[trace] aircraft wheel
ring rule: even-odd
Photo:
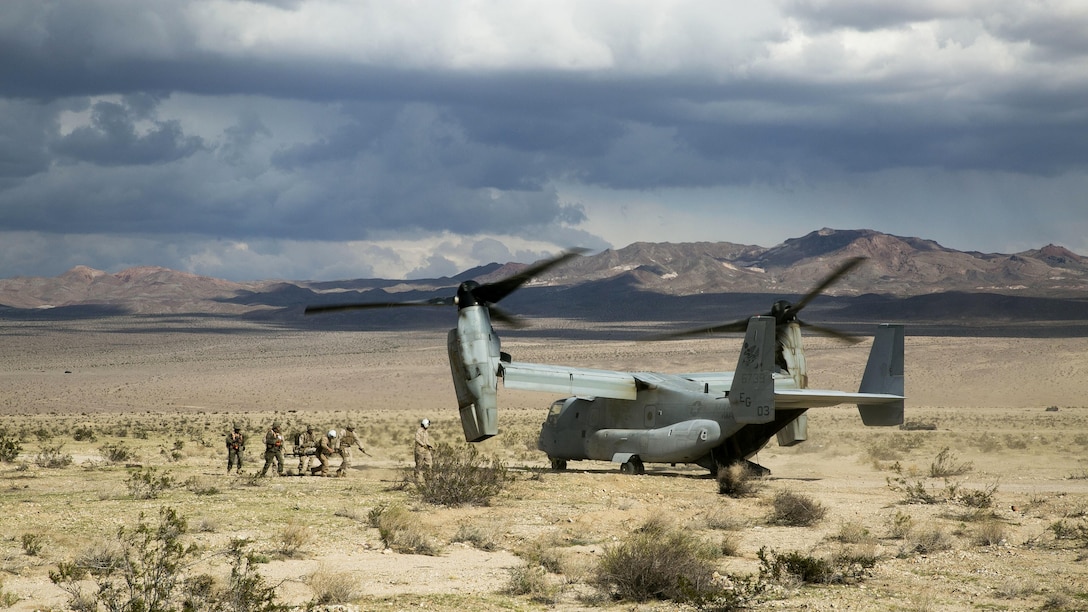
[[[643,463],[641,459],[637,457],[632,457],[630,461],[633,465],[635,475],[636,474],[641,475],[645,473],[645,468]]]
[[[628,474],[635,474],[635,467],[630,461],[620,464],[620,469],[621,473]]]
[[[551,469],[554,471],[563,471],[567,469],[567,462],[564,460],[558,459],[550,459]]]

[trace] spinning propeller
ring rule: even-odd
[[[486,306],[492,318],[514,326],[522,325],[520,320],[496,307],[495,304],[533,278],[556,266],[584,253],[588,250],[577,248],[566,251],[558,256],[533,265],[518,273],[497,282],[481,284],[472,280],[464,281],[458,286],[456,295],[415,301],[349,303],[306,307],[304,314],[311,314],[349,310],[395,307],[436,306],[456,306],[460,309],[471,306]]]
[[[860,340],[851,335],[829,328],[806,323],[797,318],[798,313],[813,299],[822,293],[829,287],[862,263],[865,257],[856,257],[847,260],[795,303],[784,300],[776,301],[767,315],[776,319],[776,330],[780,335],[789,323],[796,322],[801,327],[848,342],[855,343]],[[708,327],[652,336],[649,340],[667,340],[714,333],[745,332],[749,322],[748,318],[734,322]]]

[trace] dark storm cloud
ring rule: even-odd
[[[636,194],[665,190],[678,195],[662,207],[691,208],[694,227],[711,218],[683,192],[720,189],[746,204],[726,212],[729,223],[762,206],[793,207],[793,225],[823,227],[829,217],[873,209],[892,219],[912,199],[943,213],[942,202],[961,200],[955,182],[900,181],[907,193],[897,205],[869,205],[872,193],[847,187],[884,174],[911,177],[964,172],[1045,180],[1057,176],[1066,190],[1088,172],[1085,60],[1088,56],[1088,19],[1073,6],[982,0],[964,3],[797,0],[735,8],[725,17],[716,3],[420,3],[351,3],[293,0],[175,2],[171,0],[8,1],[0,4],[0,230],[68,235],[198,236],[211,246],[176,249],[201,265],[228,267],[220,257],[272,269],[278,250],[305,251],[292,241],[334,244],[358,257],[380,257],[414,275],[448,271],[471,258],[544,256],[544,246],[515,245],[511,240],[606,246],[607,224],[590,202],[565,197],[563,186]],[[413,258],[347,242],[419,238],[457,243]],[[810,189],[788,204],[757,191],[736,195],[752,185]],[[316,260],[338,255],[315,248],[313,268],[332,275],[345,267]],[[1056,189],[1044,205],[1064,210],[1073,194]],[[475,242],[458,242],[449,236],[474,236]],[[825,204],[808,206],[806,195]]]
[[[96,102],[91,109],[91,125],[77,128],[69,134],[58,139],[53,148],[60,156],[98,165],[127,165],[158,164],[177,160],[191,155],[205,147],[200,137],[184,136],[178,121],[152,121],[153,127],[145,134],[137,134],[135,119],[146,118],[151,108],[133,108],[128,105],[108,102]]]

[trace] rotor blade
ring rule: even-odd
[[[395,302],[382,302],[350,303],[326,305],[308,306],[304,311],[305,315],[350,310],[402,307],[429,306],[453,306],[454,302],[452,297],[440,297],[426,300]]]
[[[720,333],[743,333],[747,330],[748,319],[715,326],[674,332],[669,332],[648,337],[644,340],[651,341],[656,341],[678,339],[695,336],[710,335]]]
[[[490,303],[497,303],[528,281],[551,268],[567,261],[588,251],[588,249],[574,248],[566,251],[558,256],[534,265],[514,275],[493,283],[481,285],[472,292],[478,301]]]
[[[826,277],[797,302],[792,305],[790,311],[795,314],[802,309],[813,299],[819,295],[826,289],[863,262],[867,258],[863,257],[857,257],[846,260],[834,271]]]
[[[492,304],[487,306],[488,308],[491,319],[497,321],[504,323],[514,328],[522,328],[526,326],[526,324],[522,319],[511,314]]]
[[[855,344],[861,341],[860,337],[833,329],[817,325],[810,324],[797,320],[802,328],[808,329],[820,334],[832,337],[836,339],[850,343]]]

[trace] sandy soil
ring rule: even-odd
[[[0,464],[0,595],[11,595],[12,610],[64,610],[68,596],[47,578],[53,568],[168,504],[189,519],[192,543],[202,546],[201,571],[223,576],[221,550],[231,538],[247,537],[269,561],[260,568],[285,602],[301,606],[315,597],[314,576],[347,572],[357,583],[353,603],[363,609],[582,609],[604,606],[626,609],[675,609],[671,602],[609,604],[589,583],[600,553],[653,516],[664,516],[710,542],[731,541],[737,552],[720,560],[721,574],[748,575],[759,571],[759,549],[827,556],[861,545],[880,560],[864,580],[840,585],[777,584],[757,605],[773,609],[841,610],[1088,609],[1088,541],[1067,536],[1088,523],[1088,340],[907,337],[908,419],[937,427],[924,431],[863,427],[851,406],[810,411],[810,441],[792,448],[767,447],[754,459],[774,472],[757,496],[738,499],[718,495],[716,482],[698,467],[649,466],[645,476],[623,476],[609,463],[575,462],[566,473],[547,472],[534,440],[551,395],[502,390],[501,435],[478,446],[505,461],[516,478],[488,507],[428,507],[399,485],[411,460],[411,436],[418,418],[429,417],[438,442],[462,443],[445,356],[445,333],[306,332],[225,321],[212,326],[182,319],[152,322],[135,319],[57,323],[0,323],[0,429],[23,436],[23,453],[15,463]],[[221,439],[232,422],[242,424],[252,440],[245,472],[253,474],[259,437],[273,419],[291,428],[358,426],[369,453],[343,479],[227,477]],[[519,360],[625,370],[712,371],[732,369],[741,340],[735,338],[649,343],[530,338],[504,341],[503,349]],[[869,344],[847,346],[817,338],[806,340],[812,387],[856,390]],[[896,477],[941,496],[946,484],[925,474],[944,447],[969,470],[952,480],[960,491],[993,491],[994,504],[981,515],[954,501],[909,505]],[[436,556],[391,552],[368,519],[371,509],[405,503],[441,552]],[[172,475],[175,483],[156,499],[133,499],[130,469],[104,461],[105,444],[125,444],[139,455],[135,462]],[[770,498],[783,489],[808,495],[827,508],[827,517],[810,528],[769,524]],[[543,549],[559,561],[546,577],[555,587],[545,602],[507,593],[512,572]],[[74,458],[67,468],[39,468],[34,459],[51,444]],[[288,527],[305,534],[297,550],[283,552]],[[927,534],[941,543],[920,553],[916,541]],[[25,550],[26,533],[44,543],[34,555]],[[482,535],[489,545],[460,539],[466,530]],[[74,440],[79,430],[94,431],[95,440]],[[983,530],[999,533],[994,543],[981,543]],[[896,533],[905,519],[913,526],[909,533]]]

